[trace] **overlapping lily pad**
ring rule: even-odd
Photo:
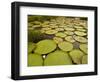
[[[63,39],[59,37],[54,37],[53,40],[57,43],[59,43],[63,42]]]
[[[36,45],[36,49],[34,51],[35,53],[42,54],[46,54],[51,52],[55,50],[56,48],[56,43],[52,40],[43,40],[39,41]]]
[[[71,31],[65,31],[64,33],[68,35],[73,35],[75,33]]]
[[[87,34],[88,33],[77,31],[74,32],[74,33],[79,36],[86,36]]]
[[[79,36],[74,36],[74,39],[79,42],[82,43],[86,43],[87,41],[87,39],[83,37]]]
[[[69,42],[73,42],[71,43],[75,42],[75,41],[72,36],[68,36],[64,38],[66,39],[65,40]]]
[[[87,44],[80,44],[80,48],[83,52],[87,54],[88,52]]]
[[[59,31],[53,30],[48,30],[44,33],[49,34],[54,34],[58,32]]]
[[[30,53],[34,50],[36,46],[35,43],[29,42],[28,45],[28,53]]]
[[[73,44],[65,41],[64,41],[60,43],[59,42],[58,46],[61,50],[66,51],[71,51],[73,48]]]
[[[28,66],[42,66],[43,64],[43,60],[41,55],[39,54],[33,53],[35,54],[29,54],[28,57]]]
[[[86,32],[88,30],[81,28],[76,29],[77,31]]]
[[[70,57],[72,58],[73,62],[77,64],[81,64],[82,55],[83,57],[84,53],[83,52],[77,49],[75,49],[70,52],[69,53]]]
[[[68,53],[61,51],[62,50],[58,50],[56,51],[51,53],[47,55],[46,59],[44,61],[44,65],[46,66],[59,65],[72,65],[72,62],[68,54]]]
[[[69,27],[63,28],[67,31],[74,31],[76,29]]]
[[[59,32],[55,34],[55,36],[62,37],[62,38],[67,36],[66,35],[66,34],[62,32]]]

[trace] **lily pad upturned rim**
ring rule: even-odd
[[[77,41],[81,43],[87,43],[87,39],[83,37],[79,36],[73,36],[73,38]]]
[[[72,36],[69,36],[65,37],[65,40],[69,42],[74,43],[75,41],[73,37]]]
[[[74,32],[74,33],[79,36],[86,36],[87,34],[88,33],[77,31]]]

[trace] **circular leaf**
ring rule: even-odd
[[[67,34],[60,32],[59,32],[55,34],[55,36],[62,37],[62,38],[67,36],[65,35]]]
[[[61,50],[66,51],[71,51],[73,48],[73,44],[68,42],[64,42],[66,41],[63,42],[58,44],[58,46]]]
[[[37,46],[35,50],[34,51],[35,53],[42,54],[46,54],[51,52],[56,49],[56,43],[52,40],[43,40],[41,41],[40,41],[36,44]]]
[[[86,36],[87,34],[83,32],[77,31],[75,31],[75,34],[79,36]]]
[[[83,52],[87,54],[88,53],[87,49],[88,51],[87,44],[80,44],[80,48]]]
[[[74,63],[79,64],[81,64],[81,59],[84,54],[83,52],[77,49],[73,49],[75,50],[72,50],[69,54],[72,59]]]
[[[72,65],[72,62],[70,58],[67,53],[59,50],[56,51],[51,53],[47,55],[46,59],[44,61],[44,65],[48,66],[57,65]]]
[[[79,42],[84,43],[88,42],[87,41],[87,39],[83,37],[79,36],[74,36],[74,39]]]
[[[71,43],[75,42],[75,41],[72,36],[68,36],[64,38],[66,39],[65,40],[69,42],[73,42]]]
[[[28,57],[28,66],[42,66],[43,62],[42,56],[38,55],[40,54],[33,53],[35,54],[29,54]]]

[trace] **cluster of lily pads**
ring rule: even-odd
[[[88,62],[88,47],[87,49],[88,41],[88,35],[87,33],[88,29],[87,22],[87,18],[75,17],[53,17],[55,18],[51,18],[47,20],[42,21],[44,20],[41,19],[40,21],[38,20],[33,21],[32,18],[28,23],[28,66],[45,66],[62,65],[72,65],[83,64],[87,64]]]

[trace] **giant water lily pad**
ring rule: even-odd
[[[35,54],[29,54],[28,57],[28,66],[42,66],[43,62],[42,56],[38,54],[34,53]]]
[[[82,64],[87,64],[88,62],[88,55],[84,55],[82,58]]]
[[[79,36],[86,36],[87,34],[85,32],[75,31],[75,34]]]
[[[66,51],[71,51],[73,48],[73,44],[68,42],[63,41],[63,42],[58,44],[58,46],[61,50]]]
[[[77,49],[73,49],[75,50],[72,50],[69,54],[72,59],[74,63],[79,64],[81,64],[82,55],[83,57],[84,53],[83,52]]]
[[[88,30],[81,28],[75,30],[78,30],[76,31],[86,32]]]
[[[35,43],[29,42],[28,45],[28,53],[30,53],[34,50],[36,46]]]
[[[83,52],[87,54],[88,52],[87,44],[80,44],[80,48]]]
[[[64,29],[62,28],[57,28],[54,30],[60,31],[64,31]]]
[[[39,41],[36,45],[37,46],[35,50],[34,51],[35,53],[42,54],[46,54],[51,52],[56,49],[56,43],[52,40],[43,40]]]
[[[62,32],[59,32],[55,34],[55,36],[62,37],[62,38],[67,36],[66,35],[66,34]]]
[[[68,36],[64,38],[66,39],[65,40],[69,42],[73,42],[71,43],[75,42],[75,41],[72,36]]]
[[[47,27],[48,28],[43,28],[40,30],[46,30],[44,31],[48,30],[51,30],[51,28]]]
[[[76,29],[69,27],[63,28],[67,31],[74,31]]]
[[[47,55],[46,59],[44,61],[44,65],[46,66],[59,65],[72,65],[72,62],[68,54],[69,53],[64,52],[60,50],[56,50],[56,51],[51,53]]]
[[[75,33],[71,31],[65,31],[64,33],[68,35],[73,35]]]
[[[82,29],[84,27],[80,26],[74,26],[74,28],[78,29]]]
[[[59,31],[53,30],[48,30],[44,33],[49,34],[54,34],[58,32]]]
[[[53,40],[57,43],[59,43],[63,42],[63,39],[59,37],[54,37]]]
[[[74,36],[74,39],[79,42],[84,43],[88,42],[87,41],[87,39],[83,37],[79,36]]]

